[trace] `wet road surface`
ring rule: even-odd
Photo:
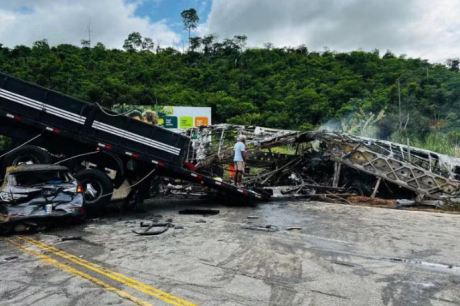
[[[145,213],[120,214],[115,212],[75,227],[57,228],[38,234],[0,239],[0,305],[259,305],[460,305],[460,245],[458,238],[460,215],[398,210],[301,201],[261,204],[255,207],[230,207],[202,201],[154,200],[147,204]],[[137,236],[132,230],[142,230],[139,223],[154,220],[162,222],[172,219],[174,226],[159,236]],[[220,210],[219,214],[211,216],[177,214],[183,208],[211,208]],[[82,240],[61,241],[63,237],[81,236]]]

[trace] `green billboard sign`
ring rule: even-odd
[[[167,128],[174,128],[174,129],[178,128],[178,118],[175,116],[165,116],[164,119],[164,127]]]

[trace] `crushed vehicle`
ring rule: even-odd
[[[342,200],[346,202],[347,197],[356,195],[374,198],[378,197],[390,199],[405,199],[404,203],[430,205],[439,207],[449,204],[460,204],[460,159],[430,151],[392,142],[328,131],[314,131],[306,132],[271,129],[259,127],[221,124],[212,126],[192,129],[186,132],[191,137],[193,149],[187,158],[196,163],[197,171],[211,175],[223,177],[232,175],[231,165],[233,154],[233,145],[238,134],[246,136],[249,153],[247,157],[248,170],[244,178],[244,185],[259,192],[263,192],[271,198],[320,197],[330,200]]]
[[[45,225],[56,222],[57,219],[79,221],[84,218],[85,214],[84,198],[83,193],[83,186],[79,184],[66,167],[58,165],[23,164],[18,166],[7,167],[0,190],[0,229],[5,233],[11,231],[21,232],[31,228]]]

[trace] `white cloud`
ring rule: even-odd
[[[240,34],[247,34],[249,46],[261,46],[268,41],[277,46],[296,46],[305,43],[310,49],[322,50],[325,46],[333,50],[346,51],[359,49],[370,50],[377,48],[384,52],[389,49],[398,54],[406,54],[411,57],[421,57],[434,61],[443,62],[447,57],[460,57],[460,0],[404,0],[283,0],[214,0],[207,23],[199,29],[201,33],[216,33],[222,38]]]
[[[138,1],[127,2],[122,0],[80,0],[76,1],[68,0],[18,0],[14,1],[1,1],[0,6],[0,42],[11,47],[21,44],[30,45],[35,41],[46,38],[50,44],[70,43],[79,45],[81,40],[88,38],[88,24],[91,23],[92,43],[101,42],[110,48],[121,48],[124,40],[130,33],[136,31],[147,37],[151,37],[155,43],[160,43],[161,46],[174,46],[179,44],[181,37],[167,26],[164,21],[152,22],[146,18],[135,16],[134,12],[139,4]]]
[[[370,50],[377,48],[383,52],[389,49],[398,54],[406,54],[411,57],[427,58],[433,61],[443,62],[447,58],[460,56],[460,0],[314,0],[213,0],[211,10],[206,23],[199,26],[197,34],[216,33],[221,39],[238,34],[247,34],[249,46],[261,46],[268,41],[278,46],[297,46],[305,43],[309,49],[322,51],[324,47],[339,51],[347,51],[359,49]],[[47,38],[51,44],[70,43],[78,45],[81,40],[88,38],[87,27],[91,19],[92,42],[100,41],[110,48],[121,48],[124,40],[130,32],[137,31],[164,46],[181,46],[181,33],[176,33],[165,21],[153,22],[146,18],[135,16],[135,11],[142,0],[0,0],[0,42],[11,47],[20,44],[28,45],[40,39]],[[149,0],[161,2],[166,0]]]

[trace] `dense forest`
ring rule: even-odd
[[[241,124],[250,124],[279,128],[308,130],[324,126],[331,126],[361,134],[400,141],[454,154],[456,145],[460,142],[460,75],[457,61],[450,61],[448,65],[431,64],[425,60],[396,56],[389,51],[381,53],[377,50],[373,52],[357,51],[342,53],[326,50],[321,52],[311,51],[304,45],[294,48],[276,48],[269,44],[262,48],[245,48],[246,36],[236,36],[231,39],[219,40],[213,36],[190,38],[190,46],[186,52],[154,45],[151,39],[142,37],[139,33],[132,33],[125,41],[124,50],[108,49],[101,43],[91,46],[86,40],[79,46],[64,44],[50,47],[46,40],[37,41],[32,46],[0,47],[0,71],[88,101],[98,102],[108,107],[118,103],[202,106],[211,106],[213,110],[213,121]]]

